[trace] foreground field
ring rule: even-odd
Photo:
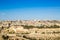
[[[39,28],[35,28],[31,29],[25,29],[29,31],[23,33],[21,30],[20,33],[7,33],[6,35],[5,33],[1,34],[0,35],[0,40],[5,40],[4,38],[3,35],[5,34],[5,38],[6,37],[9,36],[6,40],[56,40],[60,40],[60,28],[45,28],[37,29]],[[24,31],[24,30],[23,29],[23,31]]]
[[[30,39],[33,40],[60,40],[60,28],[54,28],[56,29],[50,28],[52,29],[47,28],[43,28],[41,29],[40,29],[36,32],[35,33],[33,32],[29,34],[26,34],[25,37]],[[33,30],[33,29],[32,28],[32,30]]]
[[[32,21],[28,20],[30,21],[24,20],[26,21],[1,21],[0,24],[0,40],[60,40],[60,21],[53,20],[51,21]]]

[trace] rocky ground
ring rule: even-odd
[[[49,21],[50,20],[46,21],[29,21],[31,20],[27,21],[28,20],[23,21],[19,20],[21,21],[0,21],[0,40],[60,40],[60,21],[55,20]]]

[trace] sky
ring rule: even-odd
[[[30,20],[34,19],[39,20],[60,20],[60,0],[0,0],[0,20]]]

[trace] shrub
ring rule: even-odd
[[[8,40],[9,36],[5,35],[2,35],[2,37],[4,40]]]

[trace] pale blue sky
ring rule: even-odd
[[[30,1],[26,0],[18,0],[20,1],[14,0],[16,1],[12,0],[14,1],[11,0],[7,1],[9,0],[4,0],[6,1],[2,0],[2,1],[0,0],[0,16],[0,20],[28,20],[33,19],[46,20],[60,20],[60,1],[58,0],[53,1],[55,0],[48,0],[50,1],[46,0],[41,1],[43,0],[28,0]]]

